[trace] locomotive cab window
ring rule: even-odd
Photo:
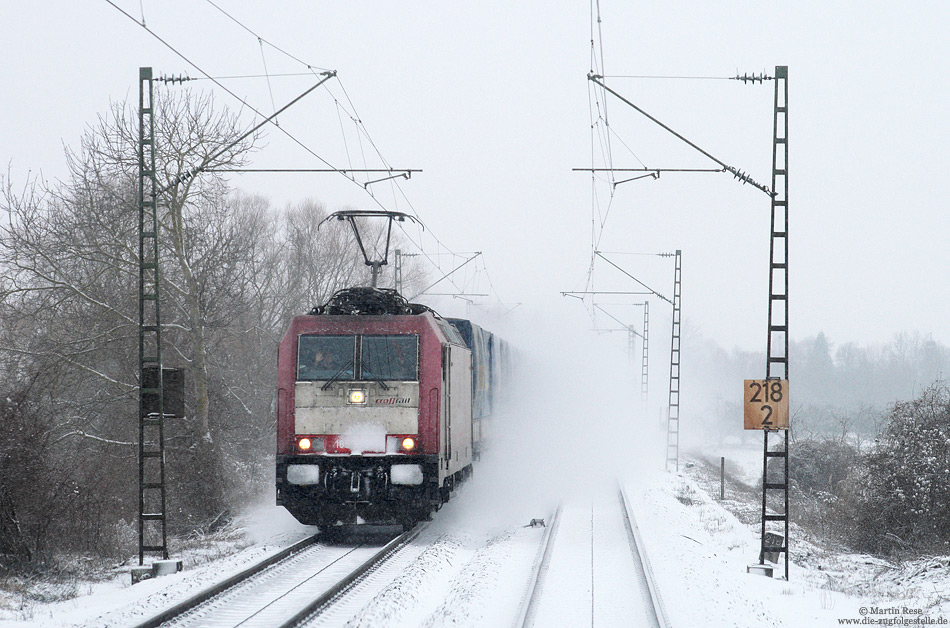
[[[298,351],[297,380],[308,381],[333,380],[353,380],[355,372],[355,358],[356,336],[301,335],[299,338]]]
[[[419,344],[417,335],[363,335],[361,341],[360,380],[406,381],[418,381],[418,362]]]

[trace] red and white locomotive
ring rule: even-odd
[[[353,288],[337,292],[326,305],[294,318],[278,349],[278,372],[276,485],[278,502],[303,523],[324,527],[340,523],[398,523],[410,525],[445,503],[455,485],[469,475],[480,440],[502,372],[503,343],[468,321],[458,321],[471,337],[473,327],[482,341],[473,351],[457,327],[424,306],[410,304],[393,289]]]

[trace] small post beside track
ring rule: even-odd
[[[723,501],[725,498],[725,480],[724,476],[725,472],[725,458],[721,456],[720,473],[720,501]]]

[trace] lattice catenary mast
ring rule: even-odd
[[[766,379],[789,380],[788,289],[788,102],[788,66],[776,66],[775,74],[772,188],[770,241],[768,329]],[[780,449],[769,451],[769,429],[763,431],[763,484],[760,564],[766,553],[784,553],[786,581],[789,574],[788,540],[789,536],[789,480],[788,430],[785,430]],[[768,465],[770,457],[783,461],[783,477],[770,479]],[[769,493],[779,494],[783,507],[782,513],[769,513]],[[768,522],[784,523],[783,542],[776,544],[777,535],[768,531]]]
[[[675,257],[673,304],[669,391],[667,447],[666,456],[666,470],[671,471],[679,471],[679,438],[680,434],[679,423],[680,363],[681,291],[681,250],[676,250]]]
[[[162,355],[161,348],[160,281],[157,206],[158,189],[156,184],[153,81],[151,68],[140,68],[138,205],[139,211],[139,324],[138,328],[139,350],[139,430],[138,451],[139,473],[139,511],[138,515],[139,565],[143,565],[145,553],[156,553],[168,559],[167,539]]]

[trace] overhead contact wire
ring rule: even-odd
[[[601,74],[605,74],[605,63],[603,51],[602,19],[601,17],[599,0],[595,0],[596,4],[597,16],[598,46],[600,50],[599,69]],[[605,97],[603,100],[604,121],[604,125],[607,130],[607,150],[610,158],[609,167],[613,168],[612,152],[609,135],[609,120],[607,108],[607,100]]]
[[[210,75],[152,30],[142,24],[111,0],[104,0],[110,5],[142,28],[201,74],[249,109],[263,118],[269,118],[265,114],[236,94]],[[275,124],[278,129],[299,146],[330,168],[338,169],[289,132]]]
[[[608,186],[608,199],[606,207],[602,207],[597,189],[597,177],[592,172],[592,214],[591,255],[587,275],[587,291],[592,291],[595,262],[595,253],[602,239],[615,196],[616,183],[613,168],[612,135],[616,135],[610,127],[607,105],[606,90],[593,87],[593,107],[590,106],[591,92],[589,92],[589,107],[592,119],[592,170],[595,166],[594,136],[600,145],[601,158],[608,168],[604,181]],[[599,0],[591,0],[591,66],[599,74],[603,75],[605,66],[603,48],[602,19]],[[642,160],[624,143],[625,148],[642,164]],[[597,114],[594,120],[594,109]],[[595,313],[592,307],[591,314]]]
[[[346,134],[342,118],[340,105],[338,100],[334,97],[334,102],[336,106],[338,119],[341,131],[341,137],[343,142],[349,168],[352,170],[353,166],[352,160],[346,138]]]
[[[350,117],[360,134],[365,137],[378,157],[386,166],[390,168],[388,161],[382,153],[363,122],[353,102],[339,76],[337,76],[337,82],[349,106],[349,110],[340,103],[341,107]],[[398,196],[401,196],[411,212],[415,217],[419,218],[418,212],[406,194],[399,180],[392,180],[391,184],[395,203],[398,205]],[[441,272],[444,272],[440,263],[432,258],[422,245],[420,232],[420,242],[417,242],[409,236],[403,225],[399,224],[401,230],[420,251],[431,264]],[[429,234],[438,246],[457,255],[436,236],[430,229]],[[449,281],[460,293],[465,291],[457,285],[453,279],[449,277]],[[373,201],[382,208],[382,202],[372,194]],[[495,298],[503,305],[500,296],[495,290]],[[486,267],[485,274],[491,286],[490,275]],[[365,161],[365,152],[363,156]]]
[[[141,24],[111,0],[105,0],[111,6],[143,28],[156,39],[213,83],[258,115],[267,118],[264,114],[222,84],[219,79],[230,78],[260,78],[253,75],[215,78],[206,72],[182,53],[145,25],[144,14]],[[335,77],[351,110],[352,114],[334,97],[335,102],[352,120],[357,130],[357,136],[360,142],[361,155],[365,166],[367,162],[362,140],[363,135],[386,168],[393,168],[380,150],[360,118],[353,102],[338,75],[334,72]],[[205,1],[258,40],[262,53],[269,90],[271,89],[270,77],[263,51],[263,43],[310,70],[311,75],[318,74],[314,70],[329,71],[326,69],[306,62],[263,37],[229,13],[212,0]],[[354,177],[342,172],[285,129],[275,124],[279,130],[299,146],[326,165],[354,183],[362,186]],[[394,203],[398,206],[397,190],[409,207],[415,217],[419,218],[419,214],[406,195],[399,182],[394,180],[391,184],[394,188]],[[441,267],[424,249],[421,242],[416,242],[400,224],[400,228],[406,236],[423,254],[430,263],[441,271]],[[376,195],[364,187],[377,206],[386,209]],[[432,238],[441,246],[449,250],[439,238],[430,232]],[[305,75],[308,73],[294,74],[288,73],[273,76],[286,76]],[[352,168],[352,161],[344,138],[349,163]],[[450,277],[449,282],[461,291]],[[326,90],[332,95],[332,90],[327,85]],[[490,278],[486,268],[486,277]],[[271,90],[271,98],[273,103],[273,94]],[[496,298],[501,301],[496,292]]]
[[[258,42],[260,46],[261,57],[269,93],[272,104],[272,108],[276,110],[276,103],[274,97],[271,83],[263,47],[263,40],[258,36]],[[275,124],[279,125],[275,117]]]
[[[591,291],[596,234],[597,215],[599,214],[599,198],[597,194],[597,179],[596,174],[593,170],[596,165],[596,145],[595,138],[598,138],[600,118],[600,108],[596,93],[593,88],[589,88],[588,92],[590,127],[591,151],[591,221],[590,260],[585,281],[585,291]],[[590,65],[592,69],[597,68],[594,19],[594,0],[591,0],[589,9],[590,21]],[[601,152],[604,146],[601,142]]]
[[[327,72],[329,68],[322,68],[318,66],[314,66],[300,59],[265,39],[244,24],[239,20],[211,0],[205,1],[219,11],[243,29],[264,43],[293,60],[309,68]]]

